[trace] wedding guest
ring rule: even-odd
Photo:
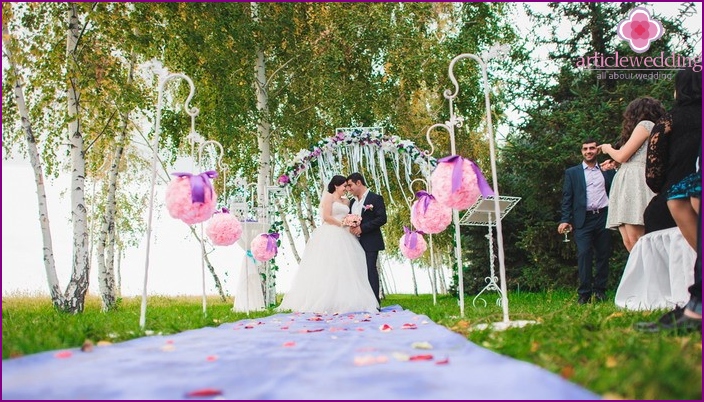
[[[696,71],[691,67],[679,71],[675,77],[675,106],[655,125],[650,138],[646,167],[646,181],[652,190],[665,194],[668,199],[668,207],[672,207],[677,224],[688,243],[693,245],[691,227],[696,227],[695,231],[697,258],[694,268],[694,284],[689,287],[690,299],[685,308],[677,307],[664,315],[656,323],[637,323],[636,328],[646,331],[677,330],[701,330],[701,292],[702,288],[701,253],[701,221],[697,215],[701,197],[701,178],[696,176],[696,172],[701,172],[701,146],[702,120],[701,87],[702,83],[701,64]],[[689,212],[681,213],[680,209],[691,209]]]
[[[675,184],[679,182],[689,175],[695,173],[696,167],[696,161],[699,154],[702,134],[701,71],[695,72],[691,67],[680,71],[675,75],[675,105],[656,125],[653,129],[650,136],[646,160],[646,183],[656,195],[651,201],[645,211],[646,232],[674,227],[676,224],[667,206],[667,191]]]
[[[561,235],[567,231],[573,231],[578,254],[578,269],[579,275],[578,300],[580,304],[590,303],[593,294],[597,301],[605,301],[608,278],[608,264],[612,249],[611,232],[605,228],[609,202],[608,193],[615,173],[614,170],[602,170],[597,162],[598,149],[596,140],[589,138],[582,143],[581,150],[583,161],[578,165],[569,168],[565,171],[563,187],[563,197],[561,207],[561,219],[557,229]],[[592,270],[594,260],[596,264],[596,271],[594,276]]]
[[[615,148],[609,144],[603,144],[598,147],[600,151],[610,156],[620,166],[614,177],[613,182],[609,195],[609,209],[605,226],[610,229],[619,229],[625,248],[630,253],[636,242],[645,232],[643,212],[654,195],[645,182],[645,161],[650,133],[655,123],[666,112],[660,101],[647,96],[635,99],[629,104],[623,114],[623,120],[621,136]]]
[[[691,296],[687,289],[696,279],[691,272],[697,258],[695,250],[697,216],[695,210],[699,199],[690,200],[691,191],[685,186],[682,191],[674,191],[672,187],[697,170],[696,160],[701,151],[701,72],[697,73],[690,68],[678,72],[675,77],[675,106],[655,124],[649,139],[646,160],[646,183],[657,195],[653,198],[644,212],[646,234],[640,238],[631,252],[615,297],[616,305],[630,309],[647,310],[659,308],[675,308],[668,317],[682,311],[678,306],[684,305]],[[674,207],[681,206],[687,213],[680,216],[675,207],[671,215],[668,205],[668,197],[672,197],[676,193],[684,198],[669,202]],[[678,215],[682,229],[678,227],[672,215]],[[694,178],[692,184],[700,183],[700,179]]]

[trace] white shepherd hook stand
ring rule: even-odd
[[[161,114],[163,103],[164,88],[167,82],[177,79],[184,79],[189,84],[190,90],[189,94],[184,103],[184,110],[191,118],[191,132],[189,135],[195,136],[195,118],[199,113],[199,109],[194,107],[190,109],[189,104],[195,93],[195,87],[193,82],[187,75],[180,73],[167,73],[166,69],[161,69],[159,79],[157,109],[155,124],[155,131],[152,145],[153,157],[151,169],[151,182],[148,218],[146,233],[147,238],[144,276],[142,297],[140,313],[140,327],[144,330],[146,317],[148,273],[153,215],[156,180],[156,171],[158,160]]]
[[[459,92],[459,85],[454,75],[454,66],[459,60],[470,58],[476,61],[481,67],[485,101],[485,115],[490,147],[490,157],[494,195],[494,210],[495,216],[501,216],[500,198],[498,184],[494,138],[490,100],[490,89],[485,61],[477,55],[466,53],[453,58],[448,68],[448,75],[455,88],[454,92],[448,89],[444,91],[444,96],[449,102],[450,120],[444,124],[435,124],[428,129],[426,136],[430,144],[430,132],[436,128],[445,128],[450,135],[451,154],[456,155],[454,128],[463,126],[463,119],[455,114],[453,103]],[[506,329],[512,327],[521,327],[533,322],[524,321],[510,322],[508,311],[508,300],[506,296],[506,271],[505,266],[503,238],[501,220],[496,221],[498,256],[500,272],[500,281],[502,296],[503,321],[492,326],[493,329]],[[455,250],[458,272],[460,308],[460,314],[464,318],[464,288],[462,266],[459,218],[459,212],[453,209],[453,221],[455,229]],[[493,57],[508,55],[508,46],[498,46],[491,49],[484,56],[487,60]]]

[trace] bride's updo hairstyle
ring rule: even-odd
[[[336,176],[333,176],[329,183],[327,187],[327,191],[331,194],[335,192],[335,187],[344,184],[347,180],[345,176],[338,175],[334,175]]]

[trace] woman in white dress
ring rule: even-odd
[[[349,213],[349,201],[344,196],[346,189],[346,176],[335,175],[331,180],[321,198],[320,209],[323,223],[314,230],[307,244],[297,272],[288,291],[277,310],[284,311],[324,313],[376,312],[379,306],[368,280],[365,253],[357,238],[349,232],[349,227],[343,225],[343,220]]]
[[[644,235],[645,230],[643,213],[650,201],[655,195],[648,187],[645,181],[645,167],[649,136],[655,122],[666,113],[660,101],[648,96],[635,99],[627,107],[623,114],[624,119],[621,136],[616,149],[609,144],[599,145],[600,151],[608,155],[621,166],[614,177],[609,196],[609,206],[606,227],[619,230],[625,247],[630,253],[638,239]]]

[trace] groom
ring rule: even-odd
[[[367,188],[363,176],[356,172],[351,174],[347,178],[347,183],[348,191],[355,197],[351,199],[350,208],[350,213],[358,215],[362,217],[361,225],[350,229],[350,232],[358,237],[361,245],[365,251],[368,276],[369,281],[376,298],[380,303],[380,285],[379,274],[377,268],[377,260],[379,251],[386,249],[380,228],[387,222],[384,200],[380,195],[372,192]]]

